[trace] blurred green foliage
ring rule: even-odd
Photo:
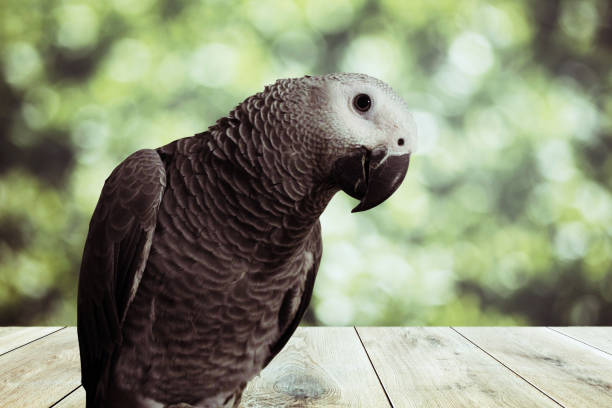
[[[3,0],[0,10],[0,325],[31,324],[74,324],[78,270],[88,222],[107,174],[127,155],[140,148],[157,146],[203,130],[243,99],[277,78],[341,71],[364,72],[388,81],[413,107],[420,134],[420,147],[401,189],[383,205],[364,214],[350,215],[351,199],[339,193],[323,216],[324,255],[307,323],[338,325],[381,325],[612,324],[612,155],[612,6],[605,0],[328,1],[324,0],[269,1],[113,0],[108,2]]]

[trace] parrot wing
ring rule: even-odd
[[[158,211],[166,185],[166,171],[159,154],[153,150],[140,150],[129,156],[115,169],[105,183],[91,221],[82,259],[79,282],[77,326],[81,358],[82,382],[87,392],[87,407],[94,406],[94,401],[102,400],[110,378],[113,361],[117,356],[116,352],[122,341],[121,329],[128,309],[135,295],[145,268],[155,229]]]
[[[300,292],[293,289],[287,293],[279,314],[279,321],[285,320],[289,322],[281,333],[278,339],[270,348],[270,353],[264,364],[264,368],[279,353],[286,344],[297,328],[311,301],[314,285],[322,254],[321,228],[320,223],[317,220],[306,246],[306,251],[312,253],[312,258],[305,261],[302,267],[308,268],[307,275],[304,287],[301,293],[301,298],[296,312],[291,317],[291,307],[292,301],[295,296],[300,296]]]

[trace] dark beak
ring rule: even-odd
[[[388,155],[385,147],[379,147],[371,151],[362,146],[359,150],[336,161],[333,170],[335,180],[342,190],[351,196],[361,201],[351,212],[358,212],[368,210],[383,202],[395,192],[403,180],[409,166],[410,154],[396,155]]]

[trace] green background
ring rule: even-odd
[[[338,193],[323,216],[324,256],[306,323],[333,325],[512,325],[612,324],[612,156],[612,6],[606,1],[483,1],[477,0],[379,1],[259,1],[117,0],[109,1],[1,0],[0,11],[0,325],[75,324],[78,270],[88,222],[105,178],[122,159],[137,149],[156,146],[202,131],[242,100],[278,78],[343,71],[368,73],[389,83],[412,106],[419,129],[419,152],[414,156],[404,184],[391,199],[372,211],[354,215],[349,212],[355,201]]]

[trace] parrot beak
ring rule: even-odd
[[[368,210],[383,202],[395,192],[403,180],[409,166],[410,154],[394,155],[389,155],[385,147],[378,147],[371,151],[362,146],[358,151],[337,160],[334,165],[334,179],[341,189],[352,197],[361,201],[352,211],[353,213]]]

